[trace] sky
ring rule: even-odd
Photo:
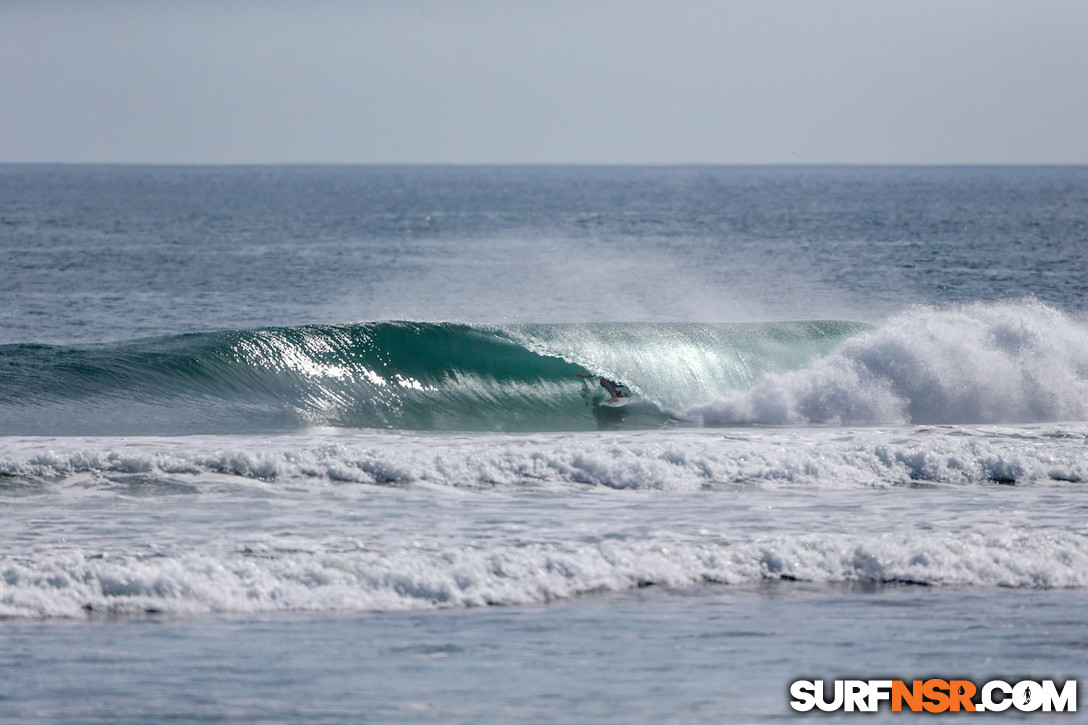
[[[0,162],[143,163],[381,163],[768,164],[1088,164],[1088,3],[1084,0],[674,0],[650,2],[538,0],[353,1],[231,0],[0,0]]]

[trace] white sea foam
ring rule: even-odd
[[[917,307],[893,318],[877,330],[845,343],[837,352],[795,372],[769,376],[750,390],[690,409],[687,416],[708,425],[763,424],[794,425],[810,424],[981,423],[1088,420],[1088,329],[1058,311],[1034,301],[979,303],[950,308]]]
[[[88,612],[137,613],[149,611],[183,613],[297,611],[359,611],[538,603],[566,599],[595,591],[616,591],[650,585],[681,587],[708,583],[731,584],[784,579],[817,582],[887,582],[935,585],[985,585],[1025,588],[1088,587],[1088,538],[1070,533],[1046,530],[1008,534],[933,535],[924,533],[885,535],[781,535],[765,538],[702,542],[606,541],[583,545],[467,546],[445,551],[407,548],[393,551],[251,551],[186,553],[176,556],[90,556],[81,552],[57,552],[30,562],[10,557],[0,558],[0,617],[79,617]]]
[[[304,436],[98,439],[4,439],[0,476],[9,514],[0,541],[0,617],[79,617],[88,612],[174,612],[365,611],[549,602],[598,591],[620,591],[649,584],[681,587],[791,579],[815,582],[908,582],[931,585],[1088,588],[1088,542],[1079,513],[1088,471],[1088,424],[1039,424],[1013,427],[764,428],[523,435],[312,432]]]
[[[632,433],[542,434],[532,437],[485,434],[471,436],[392,434],[284,436],[267,438],[25,439],[5,446],[9,452],[0,456],[0,476],[19,482],[107,481],[128,475],[198,480],[207,475],[273,482],[392,484],[424,483],[460,487],[554,484],[601,486],[619,489],[692,490],[707,486],[784,484],[823,487],[880,487],[920,481],[955,484],[985,484],[995,482],[1088,481],[1087,424],[1064,424],[1011,428],[784,428],[731,430],[726,434],[703,430],[648,431]]]

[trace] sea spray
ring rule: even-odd
[[[688,410],[689,419],[708,425],[764,424],[783,425],[925,423],[982,423],[1084,420],[1088,417],[1088,328],[1060,312],[1034,300],[1014,302],[978,303],[948,308],[916,307],[892,318],[877,329],[846,342],[839,350],[798,370],[768,376],[749,390],[736,392]]]

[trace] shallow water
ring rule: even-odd
[[[1033,674],[1061,680],[1078,676],[1088,665],[1088,638],[1077,592],[951,589],[895,585],[827,585],[767,583],[734,587],[714,586],[683,590],[652,588],[622,593],[589,595],[560,604],[366,615],[92,619],[81,623],[17,622],[4,626],[0,663],[6,673],[1,711],[6,722],[86,723],[163,721],[210,722],[240,719],[265,722],[416,722],[438,718],[448,722],[553,722],[556,716],[586,722],[767,722],[805,719],[788,707],[788,683],[796,679],[894,675],[906,679],[968,673],[982,681]],[[865,720],[900,721],[911,716],[884,711]],[[855,720],[858,714],[821,715],[832,722]]]

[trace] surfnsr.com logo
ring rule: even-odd
[[[951,712],[1001,712],[1012,709],[1022,712],[1077,712],[1077,680],[1068,680],[1059,687],[1053,680],[1025,680],[1015,683],[993,680],[979,686],[968,680],[927,679],[908,682],[901,680],[835,680],[829,689],[823,680],[797,680],[790,685],[791,706],[795,711],[808,712],[815,708],[822,711],[876,712],[885,701],[893,712],[907,711],[936,713]]]

